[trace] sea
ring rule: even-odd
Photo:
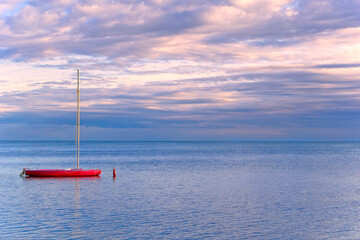
[[[83,141],[80,147],[80,168],[99,168],[103,171],[100,177],[68,178],[26,178],[19,175],[23,168],[76,168],[76,150],[74,141],[0,141],[0,239],[360,239],[360,142],[171,142],[145,142]],[[113,168],[116,168],[117,177],[113,178]]]

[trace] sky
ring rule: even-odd
[[[81,140],[177,141],[205,141],[318,140],[360,140],[360,0],[221,0],[152,0],[146,1],[76,0],[1,0],[0,5],[0,140],[75,140],[76,106],[76,69],[80,69],[81,93]]]

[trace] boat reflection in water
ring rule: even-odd
[[[86,228],[84,228],[84,219],[91,217],[96,218],[97,208],[96,200],[101,189],[101,176],[96,177],[64,177],[60,178],[54,177],[28,177],[22,178],[24,183],[24,193],[27,197],[25,205],[36,205],[38,208],[33,208],[25,214],[35,217],[37,219],[49,219],[49,221],[34,222],[34,227],[44,228],[44,231],[39,229],[42,235],[46,238],[46,234],[50,238],[54,233],[63,229],[67,229],[66,238],[74,239],[79,238],[86,238],[87,235]]]

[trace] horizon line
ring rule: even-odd
[[[83,142],[360,142],[360,140],[81,140],[80,143]],[[23,140],[10,140],[0,139],[0,142],[77,142],[74,140],[31,140],[27,139]]]

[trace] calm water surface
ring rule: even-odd
[[[0,142],[0,239],[39,239],[43,238],[64,239],[221,239],[360,239],[360,142],[82,142],[80,167],[85,168],[102,168],[101,178],[23,178],[18,175],[23,168],[68,168],[76,166],[74,142]],[[117,169],[117,179],[112,179],[112,167]]]

